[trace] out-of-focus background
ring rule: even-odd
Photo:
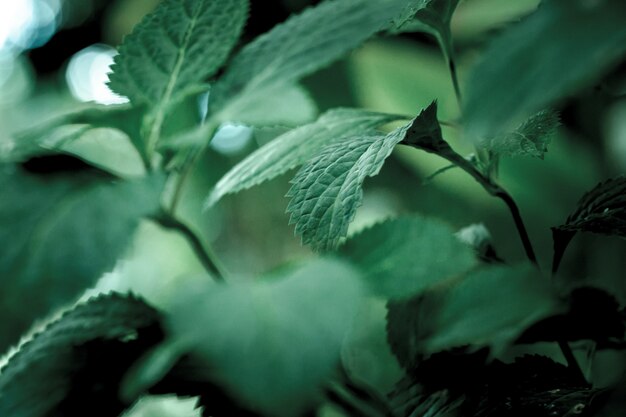
[[[0,0],[0,151],[13,133],[92,102],[107,104],[124,102],[106,87],[107,72],[121,40],[144,15],[153,9],[159,0]],[[624,93],[626,68],[621,67],[606,75],[605,81],[561,103],[562,127],[555,136],[545,159],[519,158],[502,160],[500,180],[518,202],[543,266],[549,265],[553,247],[549,227],[562,223],[581,195],[599,181],[623,172],[626,167],[626,101],[613,98]],[[225,199],[209,211],[202,212],[202,202],[214,183],[236,162],[280,132],[281,128],[266,128],[253,131],[243,126],[222,130],[195,171],[180,208],[182,218],[193,225],[213,247],[227,270],[235,276],[250,277],[311,255],[295,236],[285,213],[290,175]],[[304,118],[312,118],[328,108],[340,106],[363,107],[386,112],[413,115],[437,98],[442,121],[458,122],[460,113],[445,62],[433,38],[420,34],[404,34],[397,37],[379,37],[328,68],[302,81],[312,100],[300,103],[299,111]],[[398,149],[378,177],[366,180],[364,200],[350,233],[387,217],[417,212],[443,219],[458,228],[482,221],[491,232],[500,256],[512,262],[525,257],[506,206],[488,196],[471,178],[455,168],[429,180],[430,175],[448,164],[435,156],[408,149]],[[124,260],[100,281],[97,289],[133,289],[158,306],[167,307],[169,290],[181,280],[203,279],[202,269],[183,238],[147,222],[140,229]],[[461,83],[489,39],[508,25],[536,8],[539,0],[463,0],[451,22]],[[584,280],[606,286],[626,302],[626,289],[621,279],[626,269],[625,242],[582,234],[575,239],[560,270],[572,280]],[[370,327],[353,330],[354,350],[346,352],[344,359],[362,379],[381,388],[392,383],[398,372],[390,355],[388,364],[379,365],[384,345],[384,307],[374,303],[363,314],[372,316]],[[141,167],[119,133],[95,128],[87,139],[67,150],[129,177],[137,174]],[[314,2],[303,0],[254,0],[241,45]],[[194,416],[193,402],[152,400],[142,402],[129,416]],[[458,128],[444,127],[444,136],[461,154],[473,152]]]

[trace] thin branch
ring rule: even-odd
[[[455,164],[473,177],[476,181],[480,183],[489,194],[502,200],[507,206],[513,218],[521,241],[528,259],[533,263],[537,265],[537,260],[532,243],[528,234],[519,209],[513,198],[507,191],[480,172],[476,167],[460,155],[452,151],[448,151],[439,155]]]
[[[208,247],[204,245],[202,241],[192,229],[169,214],[163,211],[157,215],[152,216],[152,219],[164,228],[178,231],[186,238],[191,245],[198,258],[207,271],[218,281],[224,281],[224,274],[214,254]]]
[[[568,342],[564,340],[559,340],[558,344],[565,358],[569,368],[573,371],[576,372],[577,376],[581,382],[585,383],[587,382],[584,374],[577,360],[574,355],[572,350]]]

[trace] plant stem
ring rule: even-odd
[[[573,371],[577,373],[577,375],[581,382],[587,382],[583,372],[575,357],[571,348],[568,342],[564,340],[559,340],[558,344],[565,358],[569,368]]]
[[[529,236],[519,209],[513,198],[507,191],[480,172],[476,167],[460,155],[450,150],[439,155],[455,164],[473,177],[476,181],[480,183],[489,194],[502,200],[507,206],[512,216],[527,257],[531,262],[537,265],[537,259]]]
[[[169,211],[173,217],[182,196],[183,190],[192,170],[212,139],[219,125],[215,120],[210,119],[201,127],[206,129],[206,133],[207,139],[205,144],[198,148],[190,150],[188,154],[185,162],[180,171],[172,199],[170,204]]]
[[[462,105],[462,97],[458,79],[457,71],[455,61],[450,57],[448,57],[448,65],[453,85],[455,94],[460,108]]]
[[[198,258],[207,271],[218,281],[224,281],[224,274],[221,267],[219,266],[219,262],[213,253],[208,247],[204,245],[202,241],[194,231],[185,224],[178,220],[170,214],[164,211],[152,217],[152,219],[164,228],[178,231],[186,238],[191,245]]]

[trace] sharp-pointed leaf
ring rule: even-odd
[[[0,261],[0,298],[4,316],[12,318],[1,327],[0,344],[4,346],[15,339],[35,318],[45,314],[55,307],[68,302],[94,283],[101,274],[111,269],[128,244],[141,217],[158,211],[163,178],[153,177],[130,181],[116,181],[112,177],[94,169],[74,158],[63,156],[56,156],[27,161],[23,166],[3,165],[0,177],[0,241],[3,251]]]
[[[353,137],[326,147],[315,157],[300,169],[292,181],[293,185],[286,196],[291,198],[287,211],[291,214],[289,222],[295,224],[295,233],[301,236],[303,244],[311,245],[315,250],[326,251],[336,248],[341,238],[347,235],[349,223],[354,219],[357,209],[361,204],[363,195],[362,184],[367,177],[376,175],[394,148],[403,138],[408,125],[385,136],[361,136]]]
[[[68,312],[25,343],[10,358],[0,372],[0,415],[19,417],[75,416],[80,415],[109,416],[118,415],[127,407],[118,399],[118,386],[128,367],[144,353],[162,339],[163,334],[160,328],[158,312],[140,300],[132,297],[111,294],[92,299]]]
[[[412,297],[429,287],[443,280],[453,278],[465,272],[476,264],[476,258],[471,248],[461,242],[450,227],[437,221],[416,217],[407,217],[380,223],[352,237],[340,248],[340,253],[350,259],[355,266],[359,267],[369,286],[376,295],[392,299],[404,299]]]
[[[238,39],[246,19],[248,10],[247,0],[164,0],[154,11],[146,16],[124,40],[114,61],[109,85],[116,93],[126,96],[134,103],[144,103],[162,112],[196,86],[205,81],[221,66]]]
[[[449,145],[444,139],[441,131],[441,127],[437,118],[437,104],[434,100],[427,108],[423,109],[420,113],[414,120],[411,126],[408,130],[404,139],[403,143],[410,146],[445,157],[447,155],[454,153]]]
[[[556,269],[569,243],[577,232],[588,232],[612,236],[626,237],[626,177],[617,177],[601,183],[585,194],[578,203],[576,208],[568,217],[565,224],[552,228],[554,244],[554,256],[553,269]]]
[[[487,346],[491,348],[492,355],[496,355],[514,342],[527,328],[544,318],[564,312],[566,307],[552,291],[549,280],[530,265],[510,266],[492,266],[471,272],[458,281],[439,287],[412,300],[391,304],[388,319],[388,337],[393,350],[405,366],[410,366],[423,354],[429,354],[467,345],[474,349]]]
[[[287,195],[291,199],[287,211],[291,213],[290,222],[296,224],[295,233],[301,235],[303,244],[310,244],[314,249],[322,251],[333,250],[347,233],[349,225],[362,201],[362,184],[367,177],[376,175],[395,146],[400,142],[433,152],[444,152],[451,149],[443,139],[436,117],[436,103],[433,103],[419,114],[411,123],[396,129],[385,136],[359,136],[349,137],[328,146],[301,168],[292,181],[293,185]]]
[[[319,260],[282,276],[275,276],[268,280],[245,284],[209,287],[206,291],[194,291],[191,299],[185,297],[184,302],[173,311],[170,327],[173,336],[187,341],[193,353],[204,360],[211,374],[206,376],[224,387],[243,402],[269,415],[286,416],[299,415],[315,402],[322,386],[331,375],[340,358],[340,346],[362,299],[362,289],[359,276],[354,270],[337,261]]]
[[[250,102],[260,103],[285,84],[291,84],[336,60],[362,43],[385,26],[395,16],[403,9],[407,0],[330,0],[290,18],[282,24],[256,39],[242,50],[235,58],[211,91],[211,109],[220,112],[219,119],[227,121],[237,121],[240,109],[248,107]]]
[[[553,135],[560,124],[559,114],[550,110],[544,110],[535,114],[526,120],[513,131],[481,142],[480,146],[493,152],[500,155],[517,156],[531,156],[543,159]]]
[[[330,110],[314,122],[286,132],[254,152],[234,167],[218,182],[208,198],[206,205],[211,206],[224,196],[244,190],[274,178],[304,163],[326,146],[341,141],[348,135],[356,135],[374,131],[377,126],[399,119],[399,116],[348,108]]]
[[[465,116],[468,136],[477,141],[512,130],[530,116],[597,80],[599,76],[626,55],[626,2],[619,0],[606,0],[590,2],[585,0],[553,0],[543,2],[535,12],[512,26],[493,42],[469,78]]]

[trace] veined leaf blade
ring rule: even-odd
[[[290,223],[295,224],[295,233],[301,236],[303,244],[310,244],[315,250],[326,251],[336,248],[342,237],[346,236],[348,227],[361,203],[363,194],[362,185],[365,179],[378,173],[396,145],[401,142],[435,152],[444,151],[450,148],[441,136],[441,131],[436,116],[436,103],[432,103],[409,123],[396,129],[385,136],[359,136],[349,137],[328,146],[301,168],[292,181],[292,187],[286,196],[291,197],[287,211],[291,213]]]
[[[159,313],[141,300],[131,296],[108,294],[93,298],[69,311],[19,347],[0,371],[0,413],[5,416],[24,417],[44,417],[52,415],[74,415],[87,404],[96,408],[101,415],[118,415],[127,405],[119,401],[115,379],[120,381],[129,366],[163,337],[159,324]],[[79,407],[73,395],[81,395]],[[103,386],[105,379],[113,382]]]
[[[153,12],[146,16],[124,40],[114,61],[109,85],[116,93],[126,96],[134,103],[144,103],[163,110],[188,90],[203,82],[221,66],[238,39],[246,19],[248,8],[248,0],[164,0]]]
[[[543,110],[528,118],[513,131],[504,135],[500,135],[485,141],[481,142],[480,146],[493,152],[500,155],[515,156],[531,156],[543,159],[553,135],[561,123],[557,112],[550,110]]]
[[[346,135],[360,134],[373,131],[376,127],[399,119],[399,116],[354,109],[331,109],[314,122],[289,131],[268,143],[251,154],[225,174],[216,185],[208,197],[206,203],[206,207],[212,206],[224,196],[244,190],[263,183],[304,163],[326,146],[336,142],[340,142]]]

